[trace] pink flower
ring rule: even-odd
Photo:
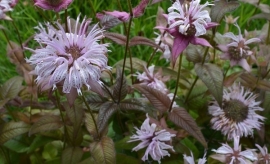
[[[257,157],[255,155],[255,149],[250,149],[243,151],[241,151],[241,145],[239,145],[240,136],[235,136],[234,139],[234,147],[232,148],[227,144],[222,144],[222,146],[216,150],[215,149],[211,150],[217,153],[222,155],[220,156],[216,155],[212,155],[212,158],[214,158],[224,163],[234,164],[235,163],[242,164],[246,164],[251,162],[249,160],[253,161],[257,160]]]
[[[34,0],[34,5],[46,10],[55,10],[53,11],[58,12],[62,10],[67,8],[72,2],[74,0]]]
[[[184,157],[185,164],[195,164],[195,160],[194,159],[193,154],[191,151],[191,156],[187,156],[186,154],[183,155]],[[207,161],[205,156],[207,155],[205,154],[204,153],[204,157],[199,159],[198,162],[198,164],[205,164],[206,162]]]
[[[11,18],[4,13],[11,11],[12,11],[14,6],[18,3],[18,0],[0,0],[0,19],[11,20]]]
[[[257,144],[256,143],[256,147],[260,150],[260,154],[258,156],[258,163],[263,162],[261,163],[268,164],[270,163],[270,154],[268,154],[268,150],[266,146],[262,147]]]
[[[263,109],[259,106],[260,102],[256,101],[257,96],[248,90],[244,89],[244,87],[239,84],[234,84],[234,85],[223,91],[223,102],[221,108],[216,101],[212,101],[212,102],[208,109],[209,113],[214,117],[211,119],[212,129],[219,130],[230,139],[234,138],[236,136],[244,136],[253,135],[253,128],[260,129],[262,122],[265,118],[257,114],[256,111],[262,111]]]
[[[234,25],[238,28],[239,34],[240,35],[236,36],[233,33],[229,32],[224,34],[223,37],[229,38],[232,39],[232,42],[226,45],[220,45],[218,46],[223,53],[221,56],[221,58],[226,60],[230,60],[230,62],[231,66],[238,65],[239,65],[247,71],[250,72],[250,67],[246,60],[247,57],[252,55],[253,53],[247,45],[255,42],[259,42],[262,41],[258,38],[254,38],[246,40],[243,37],[241,33],[240,27],[236,24]]]
[[[208,41],[202,38],[197,37],[206,34],[206,30],[212,27],[217,25],[216,23],[212,23],[209,14],[207,10],[201,10],[205,7],[209,5],[207,1],[205,5],[200,5],[200,0],[193,0],[190,2],[186,1],[182,5],[179,0],[176,0],[171,7],[167,8],[169,13],[167,16],[168,20],[169,28],[167,29],[170,34],[175,37],[173,46],[172,51],[172,57],[173,65],[178,57],[184,50],[188,45],[190,43],[197,45],[201,45],[206,46],[212,47],[211,46]]]
[[[174,152],[173,147],[165,143],[166,141],[170,141],[173,136],[174,138],[175,134],[170,133],[163,129],[164,130],[158,130],[157,125],[153,123],[153,124],[150,125],[149,120],[150,120],[147,113],[147,117],[146,119],[143,123],[140,129],[136,128],[135,129],[137,130],[135,135],[131,136],[131,140],[127,142],[141,141],[142,142],[131,150],[136,151],[137,151],[146,147],[147,147],[144,155],[142,158],[143,162],[144,161],[148,160],[149,153],[153,160],[157,161],[160,163],[161,158],[165,156],[170,156],[170,155],[166,149],[170,149]]]
[[[75,89],[80,96],[82,88],[84,84],[89,89],[91,89],[97,92],[101,87],[102,82],[100,80],[101,72],[104,70],[109,68],[107,65],[107,59],[106,55],[107,51],[106,44],[98,44],[99,39],[103,38],[102,32],[96,24],[88,33],[87,27],[88,28],[91,21],[84,18],[81,24],[79,22],[79,16],[77,17],[75,28],[71,27],[71,19],[68,18],[68,32],[66,32],[59,22],[56,23],[57,29],[52,26],[51,24],[47,23],[45,28],[41,26],[37,27],[39,33],[35,36],[35,40],[41,45],[41,48],[33,50],[33,55],[26,61],[35,67],[35,69],[33,73],[37,75],[37,83],[41,88],[42,91],[51,88],[55,89],[58,85],[63,86],[63,93],[69,93]]]
[[[162,73],[160,69],[157,73],[154,73],[154,65],[151,66],[147,68],[149,69],[145,68],[145,73],[144,71],[141,75],[138,71],[137,74],[137,78],[141,83],[158,90],[166,94],[168,93],[168,90],[164,82],[168,80],[168,77],[164,77],[163,78]]]

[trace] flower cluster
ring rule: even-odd
[[[100,80],[101,72],[106,69],[110,69],[107,65],[107,58],[106,54],[108,50],[106,44],[99,44],[97,41],[103,37],[102,33],[103,31],[99,29],[97,25],[93,26],[90,30],[88,28],[91,21],[84,18],[81,24],[80,25],[78,16],[75,27],[71,27],[71,19],[68,17],[68,32],[63,28],[61,24],[57,22],[57,28],[47,23],[45,28],[41,26],[37,27],[39,32],[34,39],[41,44],[41,48],[33,50],[33,55],[26,61],[35,67],[34,74],[38,75],[36,80],[42,91],[53,87],[55,89],[59,83],[59,85],[63,86],[63,93],[70,93],[73,88],[77,90],[78,94],[81,94],[81,89],[84,84],[88,89],[97,90],[102,83]]]
[[[157,125],[153,123],[150,125],[149,121],[150,121],[148,114],[146,119],[143,123],[140,129],[136,128],[136,134],[134,134],[129,142],[140,141],[142,142],[131,150],[136,151],[137,151],[146,147],[147,147],[144,155],[142,158],[143,162],[144,161],[148,160],[149,153],[153,160],[157,161],[160,163],[161,158],[165,156],[170,156],[169,152],[167,150],[169,149],[173,151],[174,151],[173,147],[164,142],[171,141],[171,138],[175,136],[175,134],[172,134],[163,129],[164,130],[158,130]]]
[[[260,129],[262,122],[264,118],[256,113],[256,111],[260,111],[264,110],[259,106],[260,103],[255,100],[257,96],[250,91],[245,89],[239,84],[234,84],[234,85],[223,91],[223,102],[221,108],[216,101],[212,101],[212,103],[209,107],[209,112],[213,117],[211,121],[213,129],[219,130],[230,139],[234,138],[236,136],[244,136],[253,135],[253,128]]]

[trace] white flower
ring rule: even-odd
[[[186,154],[183,155],[184,157],[185,164],[195,164],[195,162],[194,157],[192,152],[191,151],[191,156],[187,156]],[[203,158],[201,158],[198,160],[198,164],[205,164],[206,162],[207,161],[205,155],[206,157],[206,153],[205,153]]]
[[[258,156],[258,162],[263,162],[265,164],[270,164],[270,154],[268,154],[268,150],[266,146],[262,147],[257,144],[256,143],[256,147],[260,150],[260,154]]]
[[[148,160],[149,153],[153,160],[157,161],[160,163],[161,158],[165,156],[170,156],[169,151],[168,153],[167,149],[171,149],[174,152],[173,147],[165,143],[166,141],[170,141],[173,136],[174,138],[175,134],[170,133],[163,129],[164,130],[159,130],[157,129],[157,125],[153,123],[153,124],[150,125],[149,120],[150,120],[147,113],[147,117],[146,119],[143,123],[140,129],[139,129],[135,127],[136,131],[137,130],[135,135],[131,136],[131,140],[127,142],[141,141],[142,142],[131,150],[136,151],[137,151],[146,147],[148,147],[147,148],[144,155],[142,158],[143,162],[144,161]]]

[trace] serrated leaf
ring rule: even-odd
[[[15,98],[22,89],[23,88],[22,86],[23,78],[18,76],[16,76],[12,78],[5,82],[3,86],[0,89],[0,95],[2,98],[3,99],[9,98],[11,99]]]
[[[5,123],[1,124],[0,129],[0,145],[1,145],[12,138],[13,138],[20,135],[25,133],[28,132],[30,126],[27,124],[23,122],[7,122],[9,123]]]
[[[169,113],[168,116],[169,119],[178,126],[182,128],[188,132],[191,135],[195,138],[205,147],[207,147],[207,144],[203,135],[198,126],[194,120],[190,115],[184,108],[178,107],[177,108],[173,108],[172,112]]]
[[[144,71],[144,69],[147,64],[146,62],[138,58],[133,57],[131,58],[132,60],[132,65],[133,69],[135,69],[139,71]],[[130,69],[131,67],[130,60],[128,57],[126,60],[126,68]],[[124,61],[123,59],[119,61],[114,65],[114,67],[120,65],[118,66],[123,66],[123,61]]]
[[[111,138],[104,136],[104,138],[103,136],[99,142],[95,142],[90,144],[90,151],[92,156],[96,162],[98,164],[115,164],[116,162],[116,155],[114,147],[114,143]]]
[[[141,164],[141,160],[133,157],[131,156],[125,155],[127,154],[117,153],[116,156],[116,163],[119,164],[126,164],[127,160],[129,164]]]
[[[62,127],[63,125],[63,123],[60,117],[55,115],[47,115],[42,117],[39,120],[33,124],[29,131],[29,135],[30,135],[41,132],[47,131],[56,130]]]
[[[126,36],[125,36],[121,34],[108,32],[104,32],[104,36],[109,39],[120,45],[126,45],[126,40],[127,42]]]
[[[64,164],[78,164],[76,163],[80,162],[81,158],[82,158],[83,152],[82,148],[78,147],[69,147],[63,150],[65,151],[62,152],[61,163]]]
[[[104,15],[100,22],[100,23],[105,30],[112,28],[116,26],[122,22],[117,18],[113,16],[109,15]]]
[[[124,75],[122,80],[122,69],[119,67],[117,67],[117,74],[116,74],[117,76],[115,84],[113,87],[113,98],[118,101],[119,95],[121,94],[120,99],[120,101],[124,99],[126,97],[127,93],[127,82],[125,77]],[[118,93],[120,92],[120,87],[121,89],[121,93]]]
[[[94,121],[90,113],[85,113],[85,124],[86,128],[90,134],[96,136],[98,135],[96,130],[95,123],[96,121],[97,123],[97,119],[98,115],[97,114],[93,114],[95,120]]]
[[[215,1],[213,6],[212,6],[210,14],[211,20],[213,22],[220,22],[223,16],[227,13],[232,11],[236,9],[240,6],[239,2],[235,1],[219,0],[217,1]]]
[[[116,103],[111,102],[108,102],[104,103],[101,107],[99,111],[98,120],[98,127],[99,133],[101,133],[107,125],[110,118],[117,110],[118,107]]]
[[[152,47],[157,48],[163,51],[164,51],[163,48],[162,48],[152,40],[145,37],[140,36],[137,36],[133,37],[130,41],[129,46],[142,45],[146,45]]]
[[[126,99],[120,102],[119,105],[119,109],[124,110],[134,110],[145,111],[145,106],[138,100],[134,98],[130,98],[132,99]]]
[[[204,64],[204,65],[197,63],[195,66],[195,70],[200,79],[202,80],[209,90],[221,107],[222,104],[223,90],[223,73],[220,68],[213,64],[209,63]]]
[[[135,88],[141,92],[145,96],[146,96],[153,106],[157,109],[162,113],[167,111],[170,107],[171,103],[171,101],[168,96],[160,91],[159,91],[148,86],[144,85],[136,84],[138,85],[134,85],[134,89]]]

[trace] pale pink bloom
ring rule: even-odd
[[[160,47],[164,49],[163,53],[162,58],[166,59],[168,62],[171,58],[171,49],[173,42],[173,38],[169,33],[165,33],[165,34],[163,37],[161,34],[155,33],[157,36],[155,39],[155,43],[158,44],[161,42]]]
[[[162,74],[161,70],[157,71],[159,72],[154,73],[154,65],[151,66],[147,68],[149,69],[145,68],[145,70],[142,74],[138,72],[137,73],[137,79],[142,83],[140,84],[144,84],[150,87],[158,90],[166,94],[168,93],[168,90],[164,82],[168,80],[168,78],[167,77],[163,77]]]
[[[240,136],[240,137],[244,136],[253,135],[253,129],[260,129],[262,122],[265,118],[257,114],[256,111],[263,111],[263,108],[260,107],[260,102],[256,101],[257,95],[246,89],[239,84],[234,84],[234,85],[223,91],[223,100],[221,108],[216,101],[212,101],[212,104],[208,107],[209,113],[214,117],[211,119],[212,129],[219,130],[230,140],[236,136]]]
[[[5,14],[7,12],[12,11],[14,6],[18,3],[18,0],[0,0],[0,19],[12,20],[11,19],[11,18]]]
[[[209,14],[207,10],[202,10],[210,3],[206,2],[204,5],[200,5],[200,0],[192,0],[191,2],[185,1],[182,5],[179,0],[176,0],[171,7],[167,8],[169,13],[167,16],[168,20],[169,28],[167,29],[170,34],[175,37],[172,52],[173,66],[178,56],[184,51],[184,50],[188,45],[190,43],[197,45],[201,45],[211,47],[208,41],[202,38],[197,37],[206,34],[206,30],[217,25],[217,23],[212,23]]]
[[[238,65],[239,65],[247,71],[250,72],[250,67],[246,59],[247,57],[253,55],[253,53],[247,45],[255,42],[259,42],[262,41],[258,38],[254,38],[246,40],[242,35],[241,32],[240,27],[236,24],[234,25],[238,28],[239,34],[237,36],[230,32],[224,34],[223,37],[229,38],[233,41],[226,45],[220,45],[218,46],[223,53],[221,56],[221,59],[230,60],[230,62],[231,66]]]
[[[72,2],[74,0],[34,0],[34,5],[46,10],[55,10],[53,11],[58,12],[62,10],[67,8]]]
[[[45,90],[51,88],[55,89],[58,85],[63,86],[63,93],[69,93],[75,89],[80,96],[81,90],[84,84],[87,88],[98,92],[101,87],[102,83],[100,80],[102,70],[109,69],[107,65],[107,58],[105,54],[107,53],[107,44],[98,44],[99,39],[103,38],[103,31],[97,27],[98,25],[93,26],[88,32],[88,28],[91,22],[91,21],[84,18],[81,25],[79,21],[80,19],[78,15],[74,29],[71,25],[71,19],[68,17],[68,31],[67,33],[60,23],[56,22],[57,30],[50,24],[48,22],[44,28],[40,24],[38,28],[39,32],[35,37],[35,40],[40,44],[41,48],[33,50],[33,55],[26,61],[35,67],[33,73],[37,75],[36,83],[41,87],[41,90]]]
[[[247,164],[251,163],[250,160],[253,161],[257,160],[257,158],[255,154],[255,149],[248,149],[244,151],[241,151],[241,145],[239,145],[240,136],[235,136],[234,139],[234,146],[233,148],[231,147],[227,144],[222,144],[222,146],[216,150],[215,149],[211,150],[219,154],[224,155],[222,156],[213,155],[212,157],[219,160],[224,163],[233,164]]]
[[[127,142],[142,141],[137,146],[132,149],[133,151],[137,151],[146,147],[147,147],[144,155],[142,158],[143,162],[144,161],[148,160],[148,155],[150,155],[151,156],[153,160],[157,161],[160,163],[161,158],[165,156],[170,156],[168,149],[174,151],[173,147],[172,146],[165,143],[171,141],[171,138],[175,136],[175,134],[172,134],[166,131],[165,129],[161,130],[158,129],[156,124],[154,123],[150,124],[149,122],[150,120],[147,113],[147,117],[146,119],[143,123],[140,129],[139,129],[135,127],[137,133],[130,137],[132,139],[131,140]]]
[[[191,156],[187,156],[186,154],[182,155],[184,156],[184,163],[187,164],[195,164],[195,160],[194,159],[193,154],[191,151]],[[198,164],[205,164],[206,162],[207,161],[205,156],[207,155],[205,154],[204,153],[204,157],[199,159],[198,162]]]
[[[256,147],[260,150],[260,154],[258,156],[258,163],[269,164],[270,164],[270,154],[268,154],[268,150],[266,146],[262,147],[260,145],[256,144]]]

